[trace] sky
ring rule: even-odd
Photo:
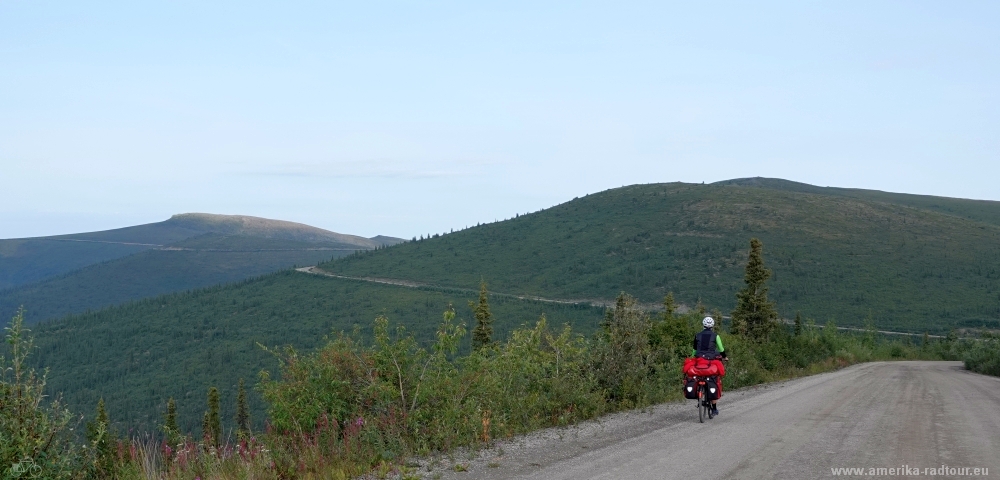
[[[100,230],[165,220],[174,213],[199,212],[252,215],[300,222],[343,233],[409,237],[443,232],[546,208],[586,194],[636,183],[705,182],[752,176],[776,177],[814,184],[1000,201],[1000,2],[881,1],[699,2],[183,2],[63,2],[0,0],[0,239]]]

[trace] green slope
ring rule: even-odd
[[[172,244],[165,249],[157,248],[121,258],[85,267],[58,277],[0,292],[0,318],[10,318],[21,305],[26,308],[26,320],[30,323],[118,304],[132,300],[238,281],[298,265],[307,265],[352,253],[359,247],[343,244],[320,244],[270,238],[206,234]]]
[[[765,244],[765,259],[774,271],[771,294],[783,315],[790,318],[797,311],[821,321],[832,318],[843,324],[859,324],[870,312],[881,327],[915,331],[944,331],[957,326],[1000,326],[1000,227],[988,220],[1000,211],[1000,203],[860,192],[848,195],[790,189],[787,181],[779,187],[731,185],[654,184],[625,187],[580,198],[540,212],[379,251],[347,257],[321,265],[325,270],[346,275],[397,278],[446,286],[471,283],[484,277],[499,291],[567,298],[610,298],[625,289],[645,302],[656,302],[669,290],[690,305],[699,300],[728,312],[740,283],[750,237],[759,237]]]
[[[919,208],[1000,226],[1000,202],[990,201],[895,193],[882,191],[831,187],[821,187],[780,179],[756,177],[752,178],[737,179],[714,183],[714,185],[727,185],[752,187],[847,197]]]
[[[255,341],[269,346],[289,344],[306,349],[316,347],[329,332],[352,330],[356,325],[369,332],[374,317],[384,312],[392,322],[404,324],[421,339],[430,339],[448,303],[455,305],[459,319],[470,325],[471,312],[466,303],[476,298],[474,293],[397,287],[322,277],[288,271],[237,284],[155,298],[34,326],[37,365],[50,368],[48,391],[62,392],[72,411],[91,413],[99,398],[105,398],[110,413],[125,426],[149,430],[155,427],[169,397],[177,399],[180,420],[186,429],[196,432],[204,409],[206,389],[213,384],[221,389],[224,408],[233,409],[236,382],[242,377],[253,384],[260,369],[276,370],[276,359],[255,346]],[[586,306],[562,305],[494,297],[491,301],[498,337],[522,323],[532,323],[544,312],[552,325],[570,323],[581,332],[594,330],[604,311]],[[255,418],[260,422],[263,414],[261,401],[254,395]],[[233,413],[224,409],[228,419]]]

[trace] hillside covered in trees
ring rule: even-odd
[[[831,318],[844,325],[859,325],[870,314],[880,327],[916,332],[944,332],[957,327],[1000,327],[1000,203],[844,189],[828,189],[778,180],[749,179],[712,185],[674,183],[627,186],[583,197],[542,211],[380,251],[347,257],[320,265],[325,270],[342,275],[396,278],[444,286],[468,286],[485,277],[497,291],[577,299],[610,299],[624,289],[645,303],[656,303],[670,290],[689,307],[699,301],[729,311],[751,236],[762,239],[768,264],[773,268],[772,294],[784,319],[800,312],[823,322]]]
[[[230,285],[148,299],[33,326],[37,350],[33,357],[37,366],[51,368],[47,389],[60,393],[73,411],[90,412],[102,397],[111,415],[124,426],[155,430],[169,397],[176,398],[179,422],[188,432],[200,424],[206,388],[219,386],[224,406],[232,405],[239,377],[253,385],[262,369],[276,371],[279,362],[257,344],[275,348],[290,345],[302,351],[312,350],[329,337],[358,328],[360,336],[370,336],[373,318],[383,314],[425,342],[433,338],[442,312],[452,304],[457,312],[456,321],[471,326],[474,322],[468,303],[477,299],[474,292],[406,288],[335,279],[287,271]],[[603,309],[582,305],[565,305],[497,297],[490,299],[497,339],[523,324],[532,324],[544,313],[553,325],[571,324],[578,332],[593,333],[603,314]],[[263,420],[263,406],[254,392],[250,394],[256,420]],[[462,350],[469,350],[468,340]]]

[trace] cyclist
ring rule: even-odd
[[[711,361],[718,369],[720,373],[718,380],[719,395],[721,398],[722,392],[722,378],[725,374],[724,366],[718,358],[728,359],[721,337],[713,330],[715,323],[714,319],[710,317],[704,317],[703,322],[704,330],[696,334],[693,341],[692,356],[704,358]],[[713,415],[718,415],[717,400],[712,400],[712,411]]]

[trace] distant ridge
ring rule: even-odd
[[[405,240],[400,238],[379,235],[369,239],[377,243],[381,246],[387,246],[405,242]]]
[[[242,215],[224,215],[204,213],[185,213],[175,215],[164,221],[109,230],[43,237],[12,239],[0,239],[0,290],[32,284],[92,265],[121,258],[151,249],[155,249],[209,234],[309,243],[329,247],[366,250],[402,242],[402,239],[378,235],[373,239],[334,232],[300,223]]]
[[[241,215],[222,215],[202,213],[176,214],[166,221],[107,231],[19,240],[0,240],[0,316],[9,319],[21,305],[27,309],[27,321],[32,323],[68,314],[78,313],[147,297],[238,281],[299,265],[311,265],[358,251],[370,250],[402,241],[392,237],[380,236],[373,239],[333,232],[299,223]]]
[[[299,223],[244,215],[226,215],[202,213],[187,213],[174,215],[164,223],[192,230],[230,235],[240,235],[301,241],[313,243],[338,243],[356,246],[369,249],[381,246],[381,242],[358,236],[338,233]]]

